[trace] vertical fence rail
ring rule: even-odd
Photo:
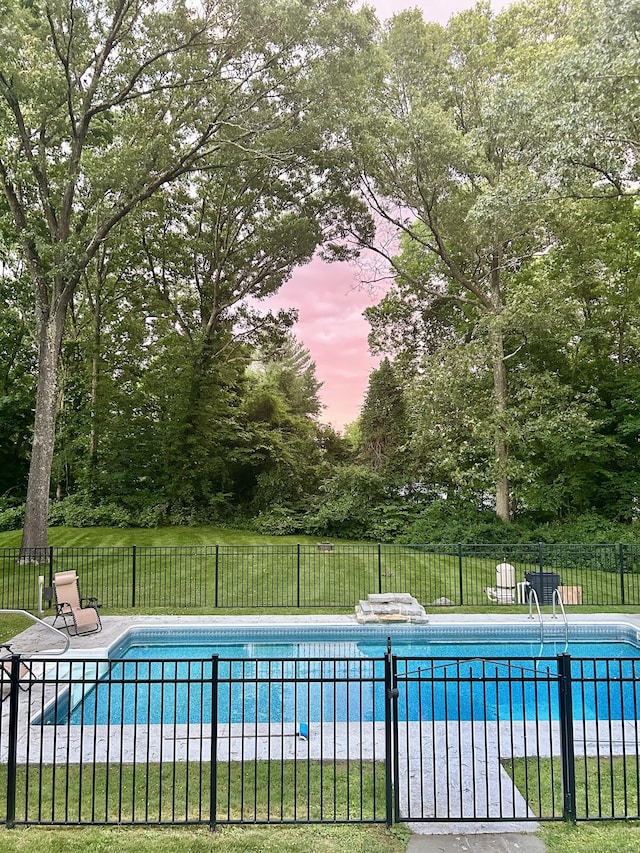
[[[137,557],[137,550],[136,545],[133,545],[131,549],[131,567],[132,565],[131,574],[131,605],[134,609],[136,605],[136,579]]]
[[[563,815],[565,820],[574,823],[576,822],[576,783],[573,726],[573,711],[571,665],[571,656],[565,653],[558,656],[559,702],[563,796]]]
[[[385,804],[386,824],[389,828],[394,821],[394,815],[396,814],[394,789],[398,788],[394,782],[398,777],[397,755],[394,750],[394,728],[397,721],[394,712],[394,693],[398,693],[394,683],[393,658],[389,644],[384,660],[385,666],[385,775]]]
[[[217,781],[218,777],[217,773],[218,765],[218,689],[219,667],[219,659],[218,655],[212,655],[212,662],[211,693],[211,742],[210,765],[210,786],[209,809],[209,827],[213,832],[217,825],[217,800],[218,786]]]
[[[16,813],[17,761],[17,749],[19,733],[18,728],[18,694],[20,671],[20,655],[13,655],[11,659],[10,668],[9,720],[8,731],[6,794],[6,823],[8,827],[14,826]]]

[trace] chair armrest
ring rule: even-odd
[[[56,605],[56,609],[57,615],[61,615],[67,613],[72,613],[73,609],[70,603],[64,602],[58,602]]]

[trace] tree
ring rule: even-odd
[[[244,442],[234,450],[236,488],[239,500],[253,511],[270,511],[275,507],[298,508],[304,496],[315,491],[323,458],[321,439],[324,433],[316,419],[321,407],[318,395],[321,384],[315,376],[315,365],[306,349],[289,333],[278,347],[265,347],[256,357],[248,371],[248,388],[243,400]]]
[[[638,336],[640,284],[640,261],[637,250],[640,219],[635,201],[630,197],[608,200],[598,198],[573,202],[562,221],[556,225],[557,246],[537,263],[537,280],[551,279],[556,294],[553,324],[546,335],[538,337],[522,362],[527,376],[546,374],[548,403],[542,407],[540,393],[530,393],[520,401],[520,410],[535,413],[528,421],[523,418],[522,446],[517,450],[531,472],[523,496],[530,506],[536,503],[560,516],[594,509],[603,515],[625,521],[633,519],[640,482],[640,411],[638,402],[640,343]]]
[[[539,140],[530,137],[528,117],[533,103],[518,99],[520,78],[530,62],[529,45],[536,43],[543,58],[546,32],[515,12],[493,17],[487,5],[479,4],[476,9],[454,17],[446,28],[424,23],[417,12],[401,13],[392,20],[383,40],[384,66],[375,97],[371,97],[365,115],[352,125],[352,145],[361,167],[361,187],[376,215],[402,235],[399,253],[394,256],[373,242],[368,247],[389,259],[396,283],[375,312],[369,312],[384,336],[389,329],[402,352],[400,361],[431,354],[438,345],[437,330],[444,325],[453,337],[476,340],[476,376],[491,375],[493,451],[489,464],[493,477],[497,515],[507,522],[510,517],[509,449],[508,324],[511,283],[523,260],[545,247],[550,239],[543,225],[545,196],[531,165]],[[412,334],[418,328],[429,333],[417,346]]]
[[[361,456],[376,470],[388,474],[401,472],[402,468],[401,462],[402,448],[407,436],[406,412],[403,388],[398,381],[391,363],[388,358],[384,358],[379,367],[370,374],[368,388],[359,419],[360,432],[359,437],[359,448]]]
[[[557,45],[548,61],[533,68],[527,89],[530,97],[535,98],[538,105],[531,128],[533,134],[543,133],[550,142],[536,166],[540,176],[558,196],[608,198],[637,193],[637,180],[639,172],[640,135],[637,120],[640,103],[640,47],[638,37],[640,14],[636,0],[571,0],[566,5],[568,37]]]
[[[316,83],[329,87],[326,68],[340,49],[346,54],[369,37],[371,15],[352,16],[339,0],[306,4],[294,2],[257,6],[249,1],[213,0],[200,7],[181,1],[139,3],[134,0],[93,0],[81,5],[63,0],[6,0],[0,31],[0,181],[32,281],[39,347],[38,382],[23,544],[24,550],[45,545],[54,442],[60,353],[67,311],[84,274],[113,230],[162,188],[198,168],[224,168],[228,150],[243,150],[288,162],[299,154],[288,146],[286,128],[298,126],[314,96]],[[267,144],[275,132],[283,144],[277,153]]]

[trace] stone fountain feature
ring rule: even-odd
[[[368,595],[366,600],[360,600],[355,609],[356,618],[359,623],[425,623],[429,621],[424,607],[409,593],[375,593]]]

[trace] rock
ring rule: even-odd
[[[387,593],[383,594],[369,594],[366,600],[360,600],[355,610],[357,620],[361,623],[376,623],[405,622],[426,623],[428,619],[424,608],[414,597],[407,593]],[[442,600],[452,604],[448,599]]]
[[[408,593],[375,593],[368,595],[368,600],[373,604],[379,603],[382,604],[410,604],[416,600]]]

